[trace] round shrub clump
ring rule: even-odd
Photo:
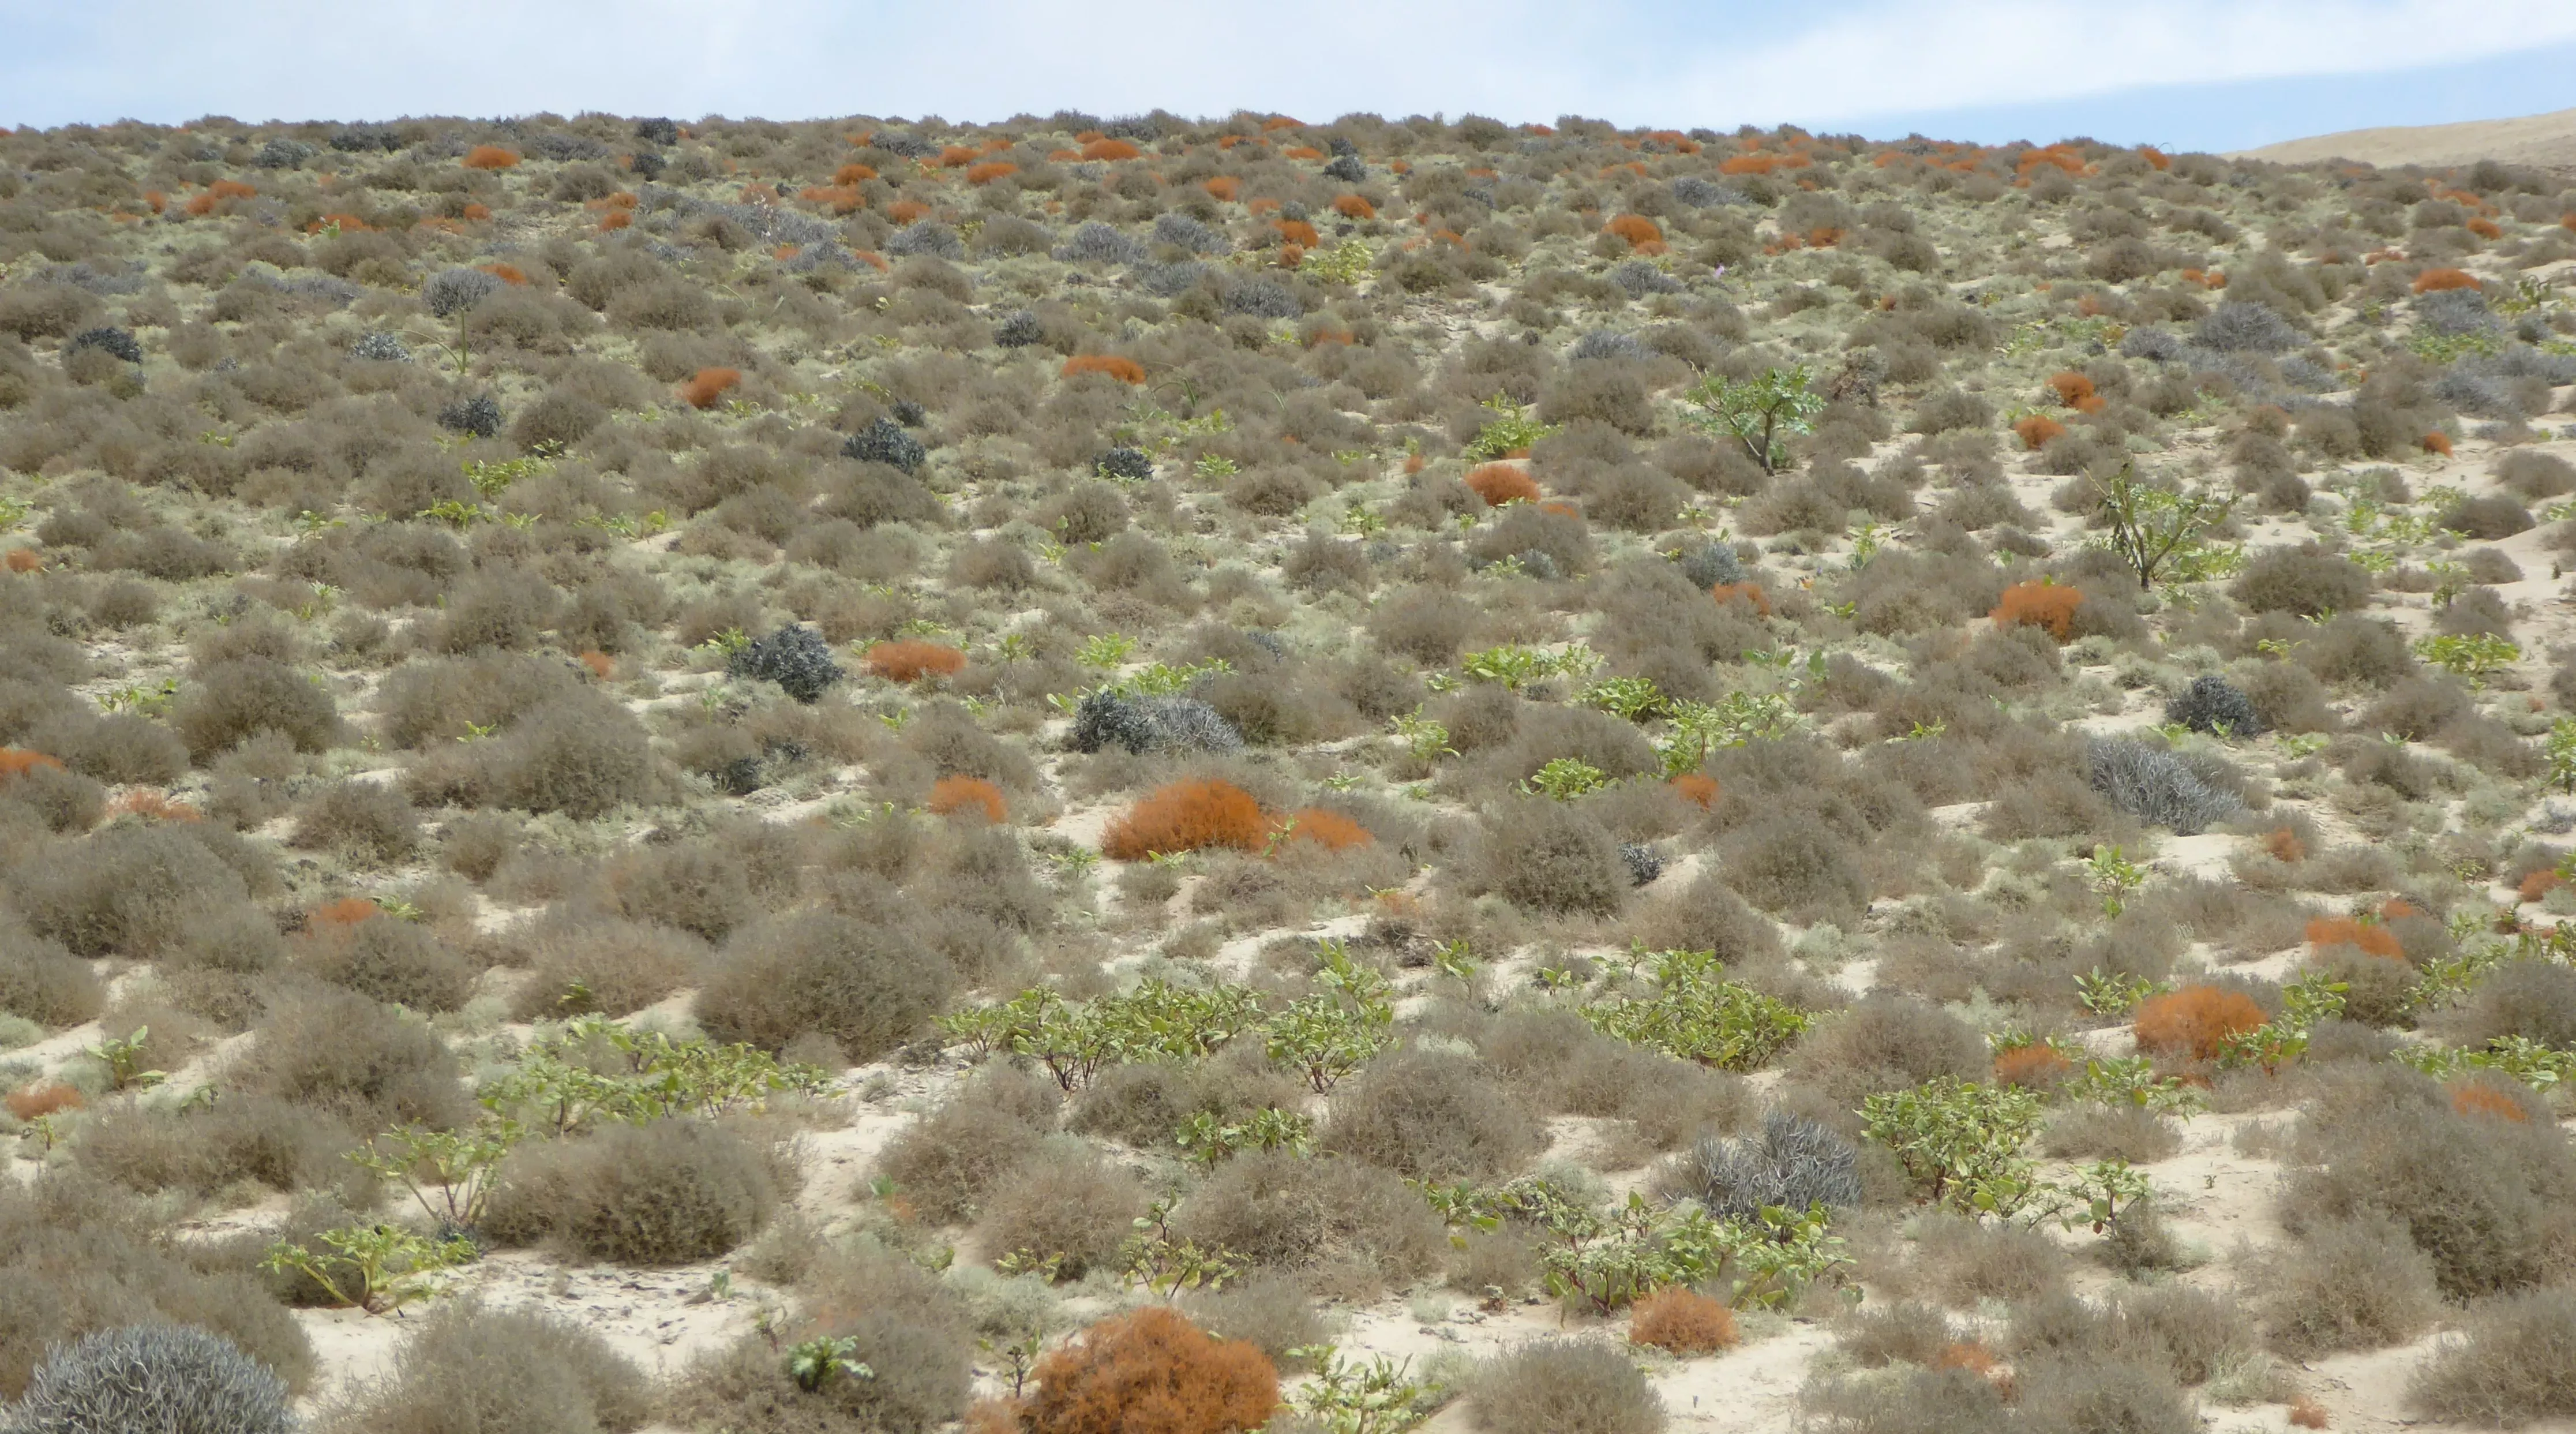
[[[283,1380],[225,1339],[195,1326],[147,1324],[93,1333],[54,1353],[37,1371],[6,1427],[25,1434],[289,1434],[298,1427]]]
[[[857,461],[880,463],[897,469],[908,475],[916,472],[926,461],[926,448],[892,419],[879,418],[857,433],[845,438],[841,449],[843,456]]]

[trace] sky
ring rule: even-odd
[[[2085,7],[2054,0],[1812,0],[1794,7],[1729,0],[1305,0],[1299,4],[1132,0],[1113,6],[986,0],[893,4],[808,0],[263,0],[239,6],[184,0],[0,0],[0,122],[45,126],[131,118],[167,124],[216,113],[247,121],[607,111],[626,115],[992,119],[1071,108],[1108,116],[1160,107],[1195,117],[1248,109],[1320,121],[1351,111],[1548,121],[1565,114],[1676,128],[1796,124],[1819,130],[1996,142],[2071,137],[2220,151],[2355,127],[2506,117],[2576,106],[2576,3],[2560,0],[2139,0]]]

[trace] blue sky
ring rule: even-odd
[[[2073,136],[2219,150],[2358,126],[2501,117],[2576,106],[2576,3],[2562,0],[2131,0],[2117,7],[2076,7],[2057,0],[1818,0],[1799,6],[1660,0],[1309,0],[1291,5],[1132,0],[1112,7],[988,0],[896,5],[826,0],[280,0],[238,6],[169,0],[0,0],[0,121],[44,125],[131,117],[166,123],[218,112],[246,120],[582,111],[799,118],[863,113],[972,120],[1075,107],[1106,115],[1162,106],[1189,115],[1249,108],[1319,120],[1353,110],[1546,120],[1567,113],[1678,127],[1792,122],[1825,129],[1993,141]]]

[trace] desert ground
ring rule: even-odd
[[[0,137],[0,1429],[70,1434],[135,1427],[148,1394],[222,1430],[1497,1434],[2576,1428],[2576,1111],[2576,643],[2564,570],[2576,545],[2576,203],[2561,115],[2453,134],[2331,136],[2241,156],[1487,120],[1154,116],[801,122],[613,117],[77,127]]]

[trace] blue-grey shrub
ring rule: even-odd
[[[1346,183],[1357,183],[1365,179],[1367,172],[1364,162],[1355,154],[1338,155],[1323,168],[1324,176]]]
[[[1857,1148],[1827,1126],[1795,1115],[1773,1110],[1765,1115],[1759,1133],[1737,1140],[1706,1134],[1658,1170],[1657,1189],[1669,1199],[1694,1198],[1714,1217],[1753,1220],[1766,1205],[1801,1211],[1818,1202],[1837,1209],[1857,1209],[1862,1197]]]
[[[1202,255],[1214,255],[1228,253],[1234,247],[1226,235],[1212,227],[1185,214],[1168,211],[1157,218],[1152,231],[1153,241],[1174,245]]]
[[[1143,449],[1121,445],[1107,450],[1095,458],[1093,464],[1094,471],[1103,477],[1132,481],[1144,481],[1153,477],[1154,465],[1150,456]]]
[[[926,460],[926,450],[922,444],[891,419],[879,418],[857,433],[849,436],[842,445],[843,455],[854,460],[886,464],[908,474],[915,473]]]
[[[1006,315],[995,328],[995,341],[1000,347],[1012,348],[1036,345],[1043,340],[1042,323],[1031,310],[1021,309]]]
[[[1741,583],[1746,575],[1733,549],[1724,543],[1712,543],[1682,557],[1678,561],[1684,576],[1696,587],[1704,590],[1720,585]]]
[[[1275,280],[1248,276],[1227,284],[1221,302],[1226,312],[1270,319],[1294,319],[1304,314],[1304,305],[1293,290]]]
[[[411,351],[399,336],[386,331],[372,331],[363,335],[350,347],[351,357],[380,362],[408,362],[412,356]]]
[[[1568,358],[1575,361],[1620,359],[1643,360],[1652,358],[1652,352],[1634,334],[1597,328],[1584,334],[1568,350]]]
[[[99,326],[82,331],[71,338],[66,345],[67,352],[97,348],[126,363],[141,363],[144,352],[132,331],[113,326]]]
[[[1065,244],[1052,251],[1052,257],[1061,262],[1135,264],[1145,260],[1146,250],[1142,243],[1103,221],[1093,220],[1079,225]]]
[[[503,412],[495,399],[486,394],[472,396],[447,405],[440,410],[437,422],[449,431],[488,439],[498,434],[503,422]]]
[[[439,272],[424,283],[421,290],[422,301],[435,317],[451,318],[466,312],[503,287],[503,281],[493,274],[474,268],[454,267]]]
[[[2229,300],[2200,321],[2193,337],[2200,346],[2226,353],[2243,352],[2279,352],[2306,346],[2307,338],[2283,316],[2259,301]]]
[[[228,1341],[200,1327],[154,1323],[92,1333],[67,1346],[58,1346],[37,1370],[5,1425],[10,1434],[288,1434],[298,1428],[283,1380]]]
[[[2130,739],[2102,738],[2086,744],[2089,785],[2119,809],[2150,824],[2168,827],[2180,835],[2193,835],[2243,812],[2240,800],[2209,784],[2177,755]]]
[[[1185,697],[1131,697],[1097,691],[1083,699],[1077,712],[1071,741],[1076,750],[1093,753],[1114,745],[1135,754],[1159,751],[1235,752],[1242,748],[1242,738],[1232,725],[1208,703]]]
[[[1605,276],[1633,299],[1642,298],[1650,294],[1666,294],[1682,292],[1686,286],[1645,258],[1631,258],[1614,266]]]
[[[2168,702],[2165,711],[2166,720],[2200,732],[2217,733],[2223,728],[2229,736],[2246,737],[2260,735],[2265,729],[2248,695],[2220,677],[2206,675],[2196,678],[2185,692]]]
[[[810,705],[845,674],[833,659],[829,645],[813,627],[797,624],[780,628],[734,652],[727,664],[727,677],[774,681],[794,700]]]
[[[1137,263],[1132,270],[1138,281],[1147,291],[1164,298],[1176,297],[1195,287],[1210,271],[1209,266],[1199,261],[1189,260],[1170,263]]]
[[[885,241],[885,252],[899,256],[925,256],[951,260],[963,259],[964,255],[963,243],[953,229],[929,219],[922,219],[896,232]]]

